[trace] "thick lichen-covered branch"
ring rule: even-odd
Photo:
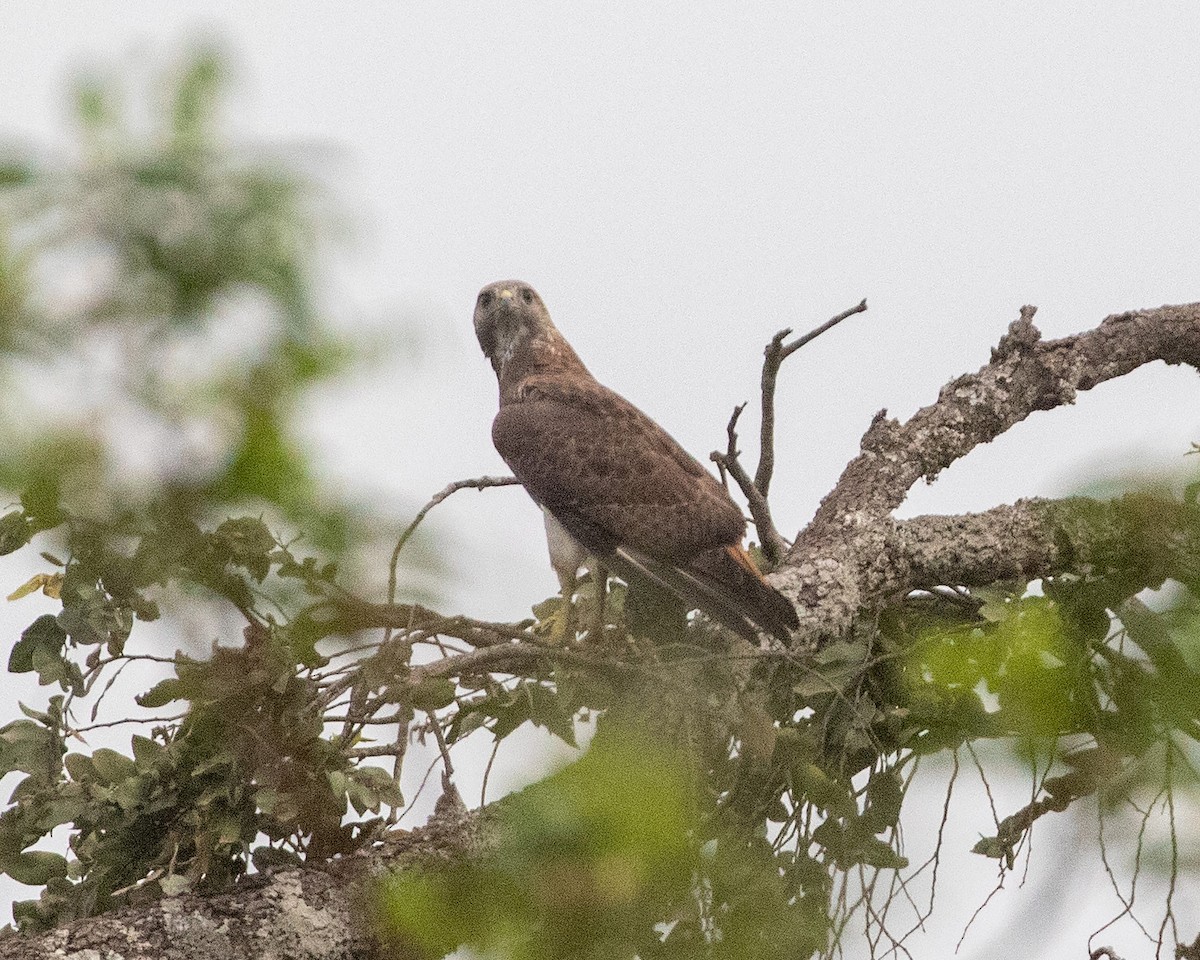
[[[251,876],[228,892],[210,896],[185,895],[168,897],[81,921],[37,936],[0,938],[0,955],[7,960],[92,960],[118,957],[122,960],[246,960],[269,957],[279,960],[376,960],[382,955],[369,916],[371,879],[385,870],[439,864],[474,855],[486,840],[485,813],[470,814],[443,801],[428,825],[411,832],[395,831],[381,844],[329,865],[326,869],[295,869]]]
[[[1027,306],[994,350],[990,362],[976,373],[959,377],[941,389],[938,400],[901,424],[880,412],[862,439],[862,450],[823,501],[812,522],[799,535],[774,582],[796,601],[802,621],[793,647],[813,648],[846,632],[859,612],[874,610],[903,591],[930,583],[981,584],[1019,575],[1029,578],[1075,569],[1084,559],[1070,554],[1073,530],[1081,545],[1103,542],[1103,506],[1072,500],[1052,509],[1035,500],[966,517],[926,518],[899,525],[891,516],[918,479],[929,479],[979,445],[990,441],[1035,412],[1072,402],[1076,393],[1155,361],[1200,367],[1200,303],[1110,315],[1094,330],[1057,340],[1042,341]],[[1163,531],[1153,508],[1140,516],[1151,530]]]

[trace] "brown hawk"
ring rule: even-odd
[[[545,515],[551,558],[566,594],[588,553],[628,581],[645,578],[749,639],[761,629],[785,641],[798,622],[793,605],[766,582],[741,544],[747,522],[722,485],[648,416],[594,378],[552,322],[540,296],[526,283],[513,280],[489,284],[479,293],[474,315],[475,332],[499,379],[499,411],[491,427],[495,447]]]

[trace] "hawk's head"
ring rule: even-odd
[[[512,357],[517,347],[532,338],[555,329],[540,297],[530,285],[518,280],[497,281],[482,288],[478,296],[474,314],[474,327],[481,347],[499,376],[504,363]]]

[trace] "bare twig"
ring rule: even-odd
[[[79,727],[68,727],[63,730],[66,736],[75,736],[96,730],[132,724],[144,725],[173,723],[183,719],[187,716],[186,712],[170,716],[141,718],[125,718],[108,722],[94,723]]]
[[[865,297],[860,303],[844,311],[787,345],[782,342],[792,333],[791,327],[779,331],[765,348],[761,382],[762,413],[760,439],[760,458],[753,485],[764,498],[768,496],[774,468],[774,443],[775,411],[774,404],[777,376],[783,361],[798,350],[849,317],[867,310],[867,302]]]
[[[482,779],[480,794],[480,808],[486,806],[487,788],[493,765],[497,756],[500,745],[502,741],[500,739],[496,739],[493,745]]]
[[[514,477],[499,477],[483,476],[453,482],[449,484],[431,498],[418,512],[413,520],[401,535],[395,546],[390,560],[388,590],[388,604],[394,604],[397,582],[397,570],[399,555],[427,514],[434,508],[456,492],[463,489],[473,489],[480,490],[496,487],[514,485],[520,482]]]
[[[635,675],[640,672],[635,665],[608,658],[599,657],[566,648],[514,642],[482,649],[416,666],[412,670],[412,681],[414,685],[431,678],[456,677],[493,672],[501,672],[541,660],[550,660],[618,675]]]
[[[440,722],[435,714],[431,713],[429,717],[429,725],[433,732],[444,764],[444,783],[453,777],[454,769],[449,750]]]
[[[397,733],[392,746],[392,754],[394,758],[392,769],[392,780],[397,792],[400,792],[404,761],[407,753],[409,732],[414,712],[410,705],[401,705],[400,715],[397,726]],[[398,807],[392,806],[389,811],[387,820],[389,824],[394,824],[398,821],[399,812]]]
[[[400,554],[430,510],[460,490],[469,488],[479,490],[516,484],[516,478],[483,476],[450,483],[435,495],[424,505],[398,539],[390,558],[387,594],[387,608],[394,608],[398,578],[398,563]],[[396,740],[385,752],[394,757],[392,777],[398,789],[402,772],[412,714],[411,707],[401,710]],[[421,608],[414,605],[408,608],[405,626],[411,633],[405,647],[405,667],[411,655],[413,622]],[[401,626],[397,619],[388,618],[378,626],[384,627],[384,644],[390,643],[394,631]],[[350,718],[356,713],[355,702],[358,692],[356,687],[343,732],[343,739],[347,739],[354,728]],[[452,773],[449,755],[439,728],[438,738],[448,774]],[[396,823],[396,811],[394,807],[389,814],[389,823]]]
[[[765,556],[772,565],[780,562],[789,545],[778,531],[771,516],[768,495],[774,467],[774,430],[775,420],[774,397],[778,373],[783,360],[848,317],[867,309],[865,298],[857,305],[841,313],[789,344],[783,342],[793,331],[789,328],[779,331],[765,348],[762,375],[762,411],[759,466],[752,480],[740,463],[740,453],[737,448],[737,423],[746,403],[736,406],[727,425],[728,444],[725,452],[714,451],[709,457],[717,464],[723,483],[727,483],[727,477],[732,477],[745,497]]]
[[[740,453],[737,449],[737,422],[747,404],[743,403],[735,407],[727,426],[727,448],[725,452],[714,451],[709,456],[723,472],[733,478],[745,497],[765,556],[773,564],[780,560],[787,548],[786,543],[774,525],[767,500],[757,488],[740,463]]]

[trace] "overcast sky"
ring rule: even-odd
[[[802,526],[851,455],[876,409],[904,417],[934,399],[942,382],[980,365],[1023,303],[1039,305],[1036,322],[1048,338],[1093,326],[1109,312],[1200,299],[1200,6],[1193,2],[997,3],[472,3],[144,2],[50,4],[8,0],[0,14],[0,137],[48,144],[65,138],[65,81],[86,64],[156,71],[198,34],[220,38],[235,56],[238,83],[228,117],[241,138],[278,144],[315,165],[353,226],[324,296],[342,323],[415,322],[425,346],[414,366],[389,365],[327,395],[312,424],[329,475],[410,510],[451,479],[505,471],[488,438],[496,385],[470,330],[474,293],[486,282],[512,276],[532,282],[592,372],[650,413],[701,459],[721,444],[731,407],[756,395],[762,346],[779,327],[808,328],[866,296],[871,308],[789,360],[782,377],[774,513],[785,536]],[[1155,366],[1081,396],[1075,407],[1038,415],[911,495],[905,513],[977,510],[1024,495],[1069,493],[1099,475],[1178,465],[1200,430],[1195,373]],[[518,489],[456,496],[436,514],[458,575],[446,590],[446,608],[514,620],[555,589],[537,511]],[[1012,920],[1030,910],[1030,891],[1012,892],[989,907],[962,949],[969,957],[1016,956]],[[991,886],[991,863],[969,856],[955,861],[954,888],[977,903]],[[961,931],[961,914],[913,952],[944,956]],[[988,817],[982,807],[964,813],[960,847]],[[755,422],[747,411],[745,451],[753,458]],[[938,914],[963,907],[950,891]]]

